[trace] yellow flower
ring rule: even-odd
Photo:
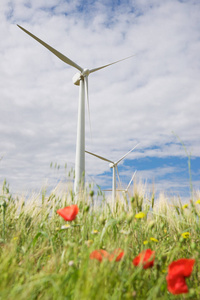
[[[92,230],[94,231],[91,233],[96,234],[98,233],[98,230]]]
[[[185,232],[181,234],[184,239],[185,239],[189,238],[190,234],[189,232]]]
[[[136,214],[135,217],[135,218],[140,219],[146,217],[146,214],[142,212],[140,212]]]
[[[18,240],[18,239],[17,235],[16,237],[13,237],[13,240]]]
[[[200,204],[200,199],[199,199],[194,203],[196,204]]]
[[[188,204],[185,204],[181,207],[184,209],[188,208]]]
[[[158,240],[156,238],[150,237],[150,240],[154,242],[158,242]]]
[[[148,241],[146,240],[144,241],[143,242],[144,245],[148,244]]]

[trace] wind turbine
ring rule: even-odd
[[[124,189],[117,189],[117,191],[121,191],[125,193],[126,195],[128,192],[128,190],[135,176],[137,171],[135,171],[132,176],[130,181],[129,182],[126,188]]]
[[[88,84],[88,76],[92,73],[109,66],[134,56],[134,55],[125,58],[108,64],[103,66],[92,69],[83,68],[61,53],[28,31],[21,26],[17,25],[17,26],[45,47],[55,55],[61,60],[67,64],[79,70],[79,72],[74,75],[72,80],[74,84],[80,86],[79,97],[78,115],[77,132],[76,152],[75,171],[74,193],[77,194],[79,189],[79,185],[82,184],[84,185],[85,179],[85,95],[87,99],[88,109],[89,110]],[[90,119],[90,114],[89,117]]]
[[[115,191],[121,191],[125,202],[125,204],[128,208],[128,202],[126,194],[128,193],[128,190],[136,174],[137,170],[136,170],[132,176],[131,179],[128,184],[126,188],[124,189],[118,189]]]
[[[138,144],[135,146],[123,156],[117,161],[115,162],[110,160],[106,158],[93,153],[88,151],[85,151],[85,152],[94,156],[102,160],[109,162],[109,167],[113,169],[112,184],[112,201],[113,205],[116,197],[116,173],[118,174],[118,178],[119,178],[118,165],[126,156],[136,148],[139,144]]]

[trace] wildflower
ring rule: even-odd
[[[89,193],[90,197],[93,197],[94,195],[94,191],[92,189]]]
[[[135,216],[135,218],[140,219],[145,217],[147,215],[145,213],[141,212],[137,213]]]
[[[85,244],[89,247],[93,244],[93,240],[89,240],[85,241]]]
[[[109,253],[105,250],[101,249],[97,250],[94,250],[90,255],[90,259],[96,259],[100,261],[101,262],[103,258],[107,258],[109,257]]]
[[[146,240],[144,241],[143,242],[144,245],[148,244],[148,240]]]
[[[93,229],[92,234],[97,234],[98,232],[98,230],[94,230]]]
[[[200,204],[200,199],[199,199],[194,203],[196,204]]]
[[[185,239],[189,238],[190,234],[189,232],[185,232],[181,234],[184,239]]]
[[[156,238],[150,237],[150,240],[154,242],[158,242],[158,240]]]
[[[71,259],[68,263],[68,266],[73,266],[74,265],[74,261],[72,260]]]
[[[96,259],[100,261],[100,262],[104,259],[108,259],[110,261],[119,261],[123,258],[124,254],[123,249],[122,251],[119,247],[118,249],[116,249],[110,254],[105,250],[102,249],[98,250],[94,250],[90,255],[90,259]]]
[[[128,235],[132,232],[130,230],[126,231],[124,230],[120,230],[120,234],[121,233],[125,235]]]
[[[88,212],[90,208],[89,204],[88,206],[87,204],[84,208],[84,212]]]
[[[188,204],[185,204],[181,207],[184,209],[188,208]]]
[[[68,206],[62,209],[58,209],[57,212],[63,219],[64,217],[64,220],[69,221],[71,221],[75,219],[77,214],[78,214],[79,209],[77,205],[70,205],[72,206]]]
[[[194,259],[183,259],[185,258],[172,262],[168,267],[168,274],[166,278],[167,282],[167,287],[169,292],[175,295],[177,294],[188,293],[188,287],[185,281],[185,278],[190,276],[192,272],[195,261]]]
[[[155,251],[150,250],[152,249],[148,249],[143,251],[140,254],[134,258],[132,262],[135,266],[142,265],[143,269],[146,269],[152,267],[154,265],[155,255]]]
[[[62,229],[67,229],[71,227],[69,224],[64,224],[66,225],[62,225],[61,228]]]
[[[123,258],[124,254],[123,249],[122,251],[119,247],[118,249],[115,249],[109,256],[109,258],[108,256],[109,261],[113,261],[113,258],[115,261],[119,261]]]

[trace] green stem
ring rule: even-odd
[[[172,132],[180,142],[182,145],[188,158],[188,168],[189,174],[190,188],[192,201],[194,199],[193,196],[193,186],[192,182],[191,167],[191,154],[189,154],[185,145],[177,135],[173,132]]]

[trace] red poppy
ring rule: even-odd
[[[58,209],[57,212],[59,215],[67,221],[73,221],[76,217],[76,216],[78,213],[79,209],[77,205],[70,205],[72,206],[68,206],[62,209]]]
[[[100,261],[101,262],[103,258],[107,258],[109,257],[109,253],[105,250],[101,249],[97,250],[94,250],[90,255],[90,259],[96,259]]]
[[[123,250],[119,248],[117,249],[115,249],[109,256],[109,261],[113,261],[113,258],[115,261],[119,261],[123,258],[124,254]]]
[[[135,266],[142,265],[143,269],[146,269],[152,267],[154,265],[155,255],[155,251],[152,251],[151,249],[147,249],[143,251],[137,256],[133,259],[133,263]]]
[[[172,262],[168,267],[168,274],[166,278],[167,282],[168,291],[172,293],[173,294],[177,294],[188,293],[188,288],[186,283],[185,278],[190,276],[192,272],[195,261],[194,259],[179,259],[179,260]]]

